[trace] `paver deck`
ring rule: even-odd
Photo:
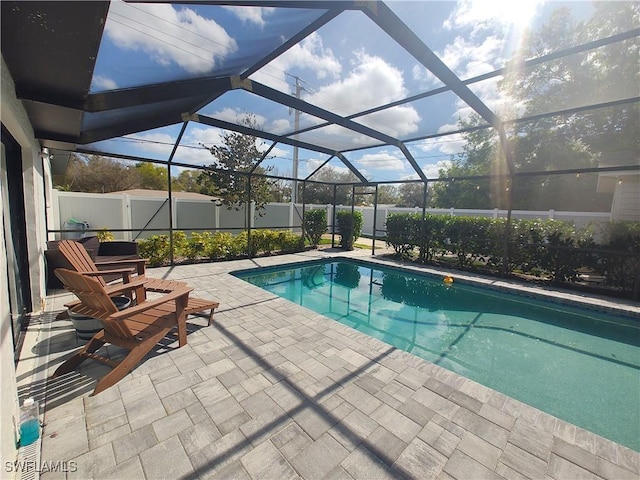
[[[23,360],[17,371],[22,393],[47,398],[41,457],[44,466],[66,461],[67,472],[44,472],[40,478],[186,479],[191,478],[282,479],[294,478],[315,479],[431,478],[446,479],[532,478],[564,480],[570,478],[638,479],[640,475],[640,454],[561,420],[267,292],[229,275],[229,271],[337,255],[327,251],[313,251],[300,254],[238,261],[154,269],[153,276],[185,280],[196,289],[192,294],[221,301],[210,327],[206,318],[190,317],[187,347],[177,348],[177,339],[169,339],[122,381],[95,397],[88,397],[104,367],[88,362],[82,370],[52,381],[46,379],[77,344],[69,322],[55,317],[70,296],[61,293],[50,296],[46,314],[31,325],[27,340],[34,355]]]

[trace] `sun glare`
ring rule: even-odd
[[[494,0],[490,1],[480,1],[484,6],[490,8],[501,22],[508,25],[514,29],[520,31],[530,23],[534,16],[538,8],[543,2],[540,0],[522,0],[518,1],[508,0]]]

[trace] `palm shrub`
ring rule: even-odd
[[[312,246],[317,246],[323,234],[325,234],[328,230],[326,209],[312,209],[305,213],[304,226],[305,236]]]

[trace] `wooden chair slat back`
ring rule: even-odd
[[[70,240],[63,240],[58,243],[58,249],[68,261],[76,271],[80,272],[95,271],[99,271],[86,249],[81,243]],[[103,278],[98,276],[99,277],[95,277],[102,286],[107,286]]]
[[[131,338],[133,335],[124,323],[109,319],[110,315],[118,311],[116,306],[108,295],[104,287],[96,278],[90,277],[74,271],[60,268],[55,270],[55,273],[62,282],[67,290],[75,294],[83,305],[97,312],[96,316],[102,320],[106,331],[121,338]]]

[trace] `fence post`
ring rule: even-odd
[[[180,229],[180,226],[178,220],[178,214],[177,210],[178,204],[178,200],[175,196],[171,198],[172,207],[171,212],[173,229]]]
[[[290,227],[290,231],[295,231],[294,220],[294,215],[295,205],[292,201],[289,204],[289,221],[288,223]]]
[[[451,207],[450,210],[450,214],[451,216],[455,216],[455,211],[454,207]]]
[[[123,224],[123,229],[129,229],[129,231],[123,233],[126,241],[132,241],[132,234],[131,230],[132,226],[132,221],[131,202],[129,194],[123,194],[122,197]]]

